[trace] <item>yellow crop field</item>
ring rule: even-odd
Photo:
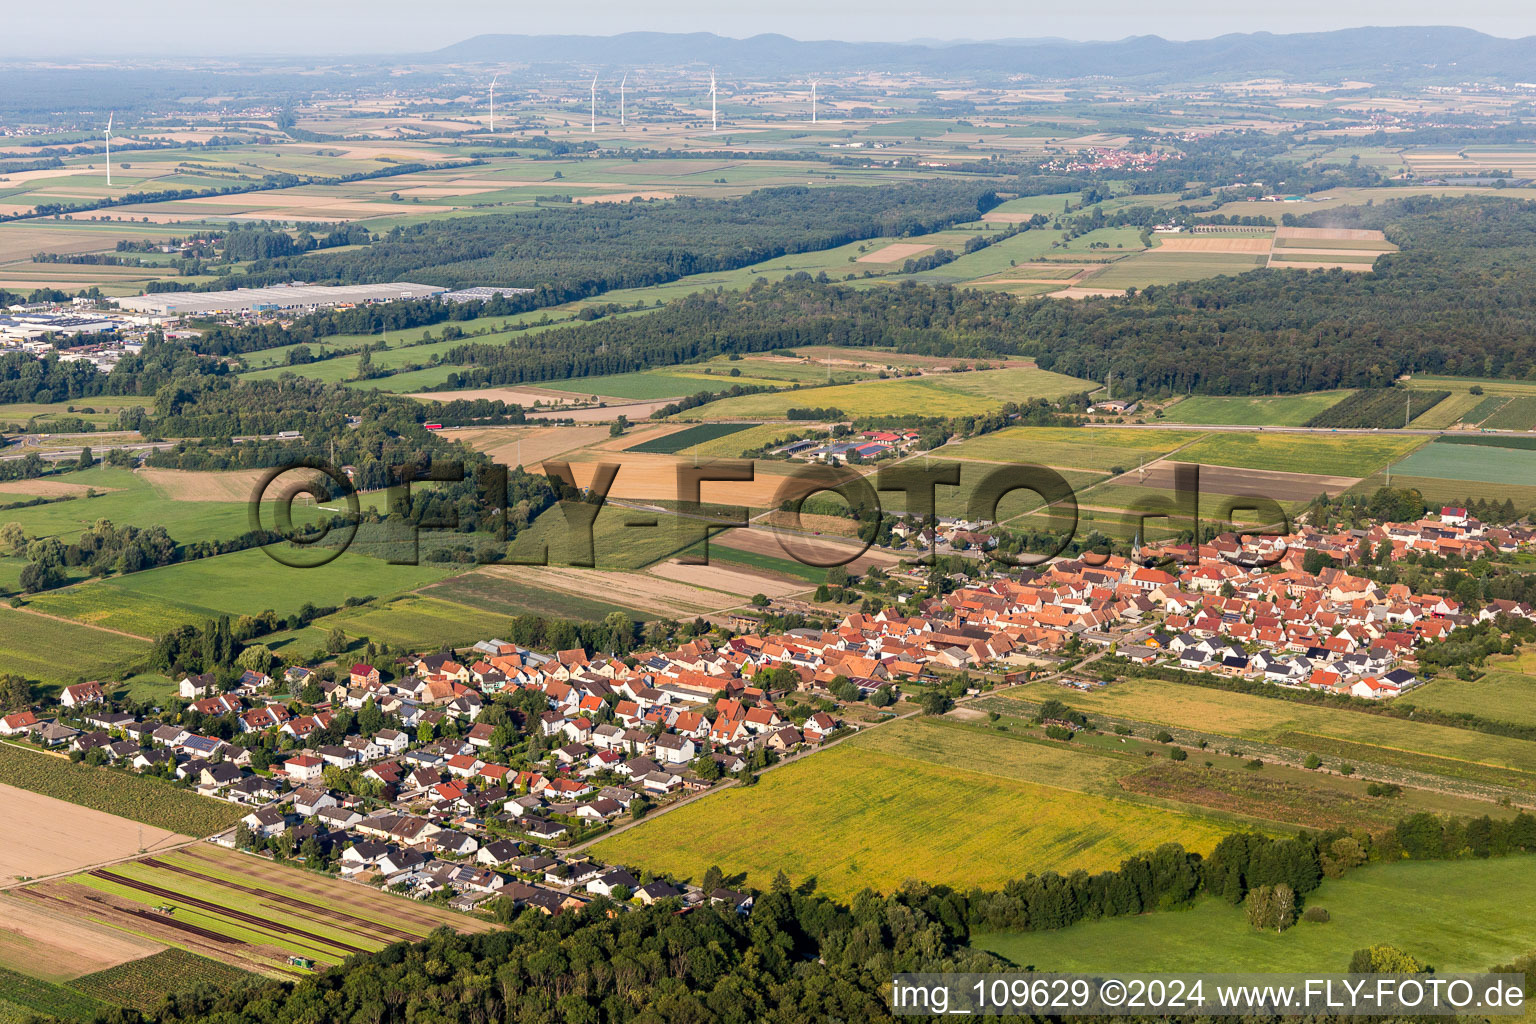
[[[1201,437],[1202,430],[1158,430],[1106,427],[1010,427],[943,448],[942,456],[993,462],[1027,462],[1058,467],[1105,471],[1118,467],[1130,470],[1143,461],[1149,462]]]
[[[756,786],[729,789],[600,843],[592,851],[602,861],[638,865],[698,880],[715,863],[727,873],[746,872],[749,884],[765,888],[781,867],[796,885],[814,877],[819,892],[845,897],[866,887],[889,892],[911,878],[963,888],[997,886],[1031,872],[1112,869],[1129,855],[1172,841],[1205,853],[1234,826],[1209,818],[886,754],[851,742],[764,774]]]
[[[791,408],[836,408],[846,416],[916,415],[946,417],[991,411],[1010,401],[1021,402],[1031,397],[1057,398],[1077,392],[1093,390],[1092,382],[1035,368],[1021,367],[953,374],[937,374],[890,380],[878,380],[838,386],[791,390],[723,399],[684,413],[681,418],[710,420],[727,419],[780,418]]]

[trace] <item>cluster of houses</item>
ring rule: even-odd
[[[1042,171],[1056,171],[1069,173],[1142,171],[1154,168],[1165,159],[1179,159],[1179,153],[1150,150],[1144,152],[1113,148],[1088,147],[1069,156],[1059,157],[1041,165]]]
[[[320,688],[324,700],[310,707],[273,694],[274,679],[248,671],[227,691],[211,675],[187,676],[178,683],[185,713],[143,720],[114,708],[102,683],[65,686],[54,720],[28,710],[0,718],[0,735],[21,736],[89,758],[181,779],[204,795],[251,805],[242,823],[252,839],[320,851],[343,873],[418,895],[447,892],[465,906],[502,894],[555,914],[595,894],[724,901],[745,910],[746,896],[640,884],[621,868],[559,858],[554,852],[591,828],[704,789],[765,755],[815,749],[845,726],[827,712],[787,714],[787,693],[893,698],[901,684],[965,670],[1032,666],[1081,644],[1111,645],[1136,660],[1372,699],[1395,697],[1417,685],[1417,651],[1462,625],[1503,614],[1536,618],[1529,605],[1497,600],[1471,615],[1452,598],[1379,583],[1346,570],[1364,557],[1519,551],[1532,545],[1536,533],[1524,527],[1490,528],[1452,507],[1435,519],[1331,533],[1307,527],[1285,538],[1222,536],[1199,547],[1162,546],[1168,568],[1155,568],[1142,557],[1065,560],[961,587],[911,609],[849,614],[834,627],[695,640],[623,659],[576,649],[544,654],[492,639],[465,650],[401,658],[390,674],[360,663]],[[514,738],[526,738],[538,748],[523,768],[499,762],[496,756]],[[481,720],[490,703],[515,695],[520,711],[513,734],[504,714]],[[295,694],[319,682],[310,668],[290,667],[284,681]],[[175,723],[221,720],[232,742]],[[341,736],[336,716],[367,709],[381,713],[349,716],[354,732]]]
[[[622,885],[643,902],[675,895],[750,906],[748,897],[615,880],[607,867],[591,877],[546,854],[587,829],[706,788],[723,775],[743,772],[760,749],[783,753],[819,745],[840,728],[825,712],[792,723],[751,679],[760,664],[774,664],[747,641],[716,647],[702,640],[624,661],[576,649],[545,655],[492,639],[463,655],[442,653],[404,659],[391,679],[369,664],[357,664],[322,690],[324,701],[308,708],[271,693],[276,681],[251,671],[225,692],[211,674],[183,677],[177,691],[189,702],[176,722],[220,719],[232,725],[233,741],[115,710],[104,685],[93,681],[63,688],[57,720],[43,720],[32,710],[0,718],[0,731],[126,768],[176,777],[203,795],[252,806],[241,822],[252,841],[276,841],[322,854],[342,872],[422,897],[447,890],[464,905],[506,894],[554,913],[584,898],[569,886],[552,896],[538,882],[547,872],[578,879],[588,895]],[[521,771],[496,760],[496,728],[478,720],[489,700],[511,691],[536,691],[543,711],[521,723],[524,734],[538,737],[543,756]],[[372,706],[389,725],[340,737],[331,726],[338,715]],[[284,676],[296,693],[317,681],[308,668],[293,667]]]
[[[1536,532],[1523,527],[1488,528],[1457,508],[1445,508],[1439,518],[1412,523],[1385,523],[1367,530],[1328,533],[1308,528],[1282,538],[1223,536],[1201,546],[1165,546],[1154,553],[1172,557],[1171,571],[1113,556],[1096,565],[1082,560],[1056,562],[1040,573],[1026,573],[956,590],[918,619],[885,613],[857,622],[868,631],[871,654],[935,634],[970,636],[972,643],[929,652],[946,668],[1057,653],[1074,638],[1106,646],[1140,630],[1146,638],[1119,651],[1135,660],[1371,699],[1395,697],[1417,685],[1417,649],[1442,639],[1456,627],[1504,614],[1536,619],[1530,605],[1496,600],[1470,615],[1450,596],[1414,593],[1404,584],[1385,586],[1346,570],[1364,555],[1389,549],[1394,559],[1415,551],[1473,557],[1484,552],[1513,552],[1532,545]],[[1331,564],[1306,572],[1307,552],[1322,552]]]

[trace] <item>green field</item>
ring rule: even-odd
[[[462,566],[448,564],[394,565],[350,551],[317,568],[296,568],[277,563],[258,548],[192,561],[44,593],[29,599],[29,607],[50,614],[146,636],[156,636],[180,624],[199,625],[211,616],[253,614],[269,608],[284,616],[296,612],[305,604],[340,606],[348,597],[383,596],[413,589],[462,570]]]
[[[70,761],[64,757],[18,746],[10,742],[0,742],[0,779],[6,784],[188,836],[201,837],[232,827],[247,811],[238,804],[207,798],[174,786],[168,781],[105,767],[94,767]]]
[[[1203,425],[1225,425],[1297,426],[1351,394],[1347,391],[1326,391],[1300,395],[1256,396],[1194,396],[1183,400],[1166,409],[1162,420],[1172,423]]]
[[[1009,368],[956,374],[944,374],[743,396],[720,400],[681,414],[681,418],[702,420],[783,418],[789,408],[837,408],[847,416],[917,416],[950,417],[993,410],[1007,402],[1022,401],[1030,397],[1059,398],[1070,393],[1093,390],[1093,383],[1035,368]]]
[[[156,1012],[167,994],[202,984],[212,984],[226,991],[257,979],[251,973],[218,961],[176,948],[169,948],[159,953],[74,979],[67,986],[108,1003],[126,1006],[147,1014]]]
[[[149,654],[150,645],[144,641],[66,621],[60,621],[0,606],[0,670],[17,673],[40,684],[46,692],[55,692],[64,685],[95,679],[117,678],[129,666]]]
[[[610,600],[597,597],[584,598],[561,591],[540,589],[512,582],[504,578],[477,572],[469,572],[424,589],[421,595],[477,610],[474,614],[501,616],[531,615],[597,622],[616,610],[640,622],[656,617],[653,613],[609,602],[618,595],[602,595]],[[475,639],[485,639],[496,630],[489,630]]]
[[[1512,398],[1480,424],[1486,429],[1512,430],[1536,430],[1536,396],[1520,395]]]
[[[1536,790],[1536,742],[1454,728],[1139,677],[1088,693],[1065,691],[1051,684],[1035,683],[1009,691],[1006,696],[1038,700],[1054,697],[1085,711],[1234,738],[1276,743],[1346,760],[1371,761],[1451,777]]]
[[[110,1011],[110,1006],[82,992],[0,967],[0,1024],[25,1024],[30,1020],[51,1018],[88,1022]]]
[[[653,454],[675,454],[731,435],[759,425],[748,423],[712,423],[697,425],[635,445],[624,450],[629,452]]]
[[[1150,462],[1203,436],[1201,431],[1157,430],[1105,427],[1056,428],[1052,427],[1009,427],[936,450],[933,456],[1006,463],[1025,462],[1069,469],[1108,471],[1117,468],[1129,470],[1144,462]]]
[[[1404,456],[1424,442],[1422,437],[1394,435],[1380,436],[1224,432],[1212,434],[1179,452],[1179,461],[1281,472],[1363,477]]]
[[[1528,912],[1536,902],[1536,871],[1527,857],[1518,855],[1501,859],[1381,864],[1360,868],[1341,879],[1327,880],[1306,902],[1330,911],[1330,923],[1302,923],[1280,934],[1248,927],[1243,909],[1205,897],[1191,910],[1085,922],[1059,931],[989,933],[973,936],[973,946],[1044,971],[1170,972],[1197,969],[1212,972],[1344,972],[1353,950],[1380,943],[1396,945],[1435,967],[1436,972],[1483,971],[1536,949],[1536,917]]]
[[[1415,706],[1447,712],[1469,712],[1486,718],[1526,725],[1536,725],[1536,654],[1527,652],[1510,659],[1499,658],[1489,662],[1487,673],[1475,680],[1461,680],[1447,676],[1436,679],[1412,691],[1402,699]]]
[[[427,594],[405,594],[357,607],[345,609],[315,621],[312,625],[326,631],[338,627],[350,638],[371,640],[413,650],[422,650],[469,646],[504,630],[506,619],[488,610],[440,599]],[[317,644],[324,638],[317,632],[314,637]]]
[[[82,901],[93,890],[147,906],[171,906],[177,923],[191,924],[223,938],[219,946],[229,949],[231,963],[287,976],[286,955],[306,956],[325,964],[336,964],[353,953],[374,951],[396,941],[416,941],[442,925],[462,931],[483,931],[492,927],[489,923],[428,905],[204,843],[188,849],[75,875],[60,890],[78,889]]]
[[[1261,255],[1244,253],[1188,252],[1163,252],[1153,249],[1118,261],[1103,270],[1075,283],[1086,288],[1116,289],[1162,285],[1223,275],[1237,275],[1263,267],[1266,259]]]
[[[1398,475],[1523,486],[1536,486],[1536,451],[1494,446],[1432,443],[1422,447],[1392,466],[1393,475]]]
[[[70,473],[58,479],[101,491],[96,497],[85,497],[11,510],[4,514],[5,520],[18,522],[29,537],[58,537],[67,542],[102,518],[120,525],[163,526],[171,537],[181,543],[238,536],[250,530],[248,505],[242,501],[180,501],[160,491],[141,476],[129,470],[98,466],[89,470]]]
[[[1429,503],[1458,504],[1468,501],[1487,500],[1501,502],[1512,499],[1518,511],[1536,510],[1536,487],[1522,487],[1509,484],[1454,480],[1393,474],[1390,482],[1393,487],[1417,489]],[[1363,480],[1351,490],[1357,493],[1369,494],[1387,482],[1385,473],[1378,473]]]
[[[1102,484],[1078,491],[1076,496],[1080,506],[1130,512],[1159,510],[1168,506],[1162,504],[1165,500],[1177,508],[1182,508],[1179,495],[1172,489],[1137,485],[1133,482],[1124,484]],[[1265,518],[1257,509],[1243,507],[1245,502],[1204,486],[1199,491],[1198,515],[1202,522],[1230,521],[1252,523],[1262,522]],[[1288,514],[1307,503],[1302,501],[1280,501],[1281,506]]]
[[[819,891],[844,898],[866,887],[889,892],[910,878],[960,887],[994,887],[1032,871],[1114,868],[1130,854],[1173,840],[1195,850],[1208,850],[1232,826],[1203,815],[1151,807],[997,774],[886,753],[859,739],[767,773],[752,788],[732,788],[597,844],[592,853],[606,862],[638,865],[698,880],[712,863],[729,873],[746,872],[749,884],[762,887],[782,868],[797,884],[814,878]]]

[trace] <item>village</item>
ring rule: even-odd
[[[1425,554],[1462,558],[1529,550],[1536,530],[1488,527],[1460,508],[1444,507],[1436,518],[1332,533],[1305,526],[1286,537],[1223,535],[1206,544],[1148,546],[1133,558],[1084,556],[977,580],[963,575],[948,593],[915,598],[916,609],[847,614],[829,628],[713,634],[623,658],[577,649],[540,653],[492,638],[467,649],[403,657],[392,664],[281,668],[278,678],[250,669],[230,685],[209,674],[182,677],[179,707],[128,713],[108,698],[109,684],[89,682],[64,687],[55,706],[0,718],[0,735],[65,753],[75,760],[165,777],[201,794],[251,807],[237,827],[212,838],[220,844],[289,858],[418,898],[438,897],[469,911],[501,896],[555,914],[598,895],[648,903],[671,897],[750,909],[750,893],[687,885],[586,859],[580,851],[594,839],[727,784],[746,784],[772,763],[808,755],[845,734],[934,707],[920,698],[944,691],[960,698],[1021,681],[1048,679],[1072,688],[1114,684],[1078,668],[1097,654],[1116,654],[1137,665],[1214,674],[1374,701],[1399,697],[1421,683],[1418,654],[1459,627],[1505,615],[1536,619],[1529,605],[1493,600],[1471,615],[1450,597],[1379,584],[1359,573],[1359,565]],[[914,591],[926,569],[912,565]]]

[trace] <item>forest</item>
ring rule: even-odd
[[[315,281],[352,283],[402,280],[453,287],[485,284],[546,289],[553,302],[588,297],[610,289],[654,285],[698,273],[735,269],[791,253],[822,250],[873,237],[926,233],[975,219],[1000,201],[985,183],[941,181],[881,186],[783,187],[759,190],[737,199],[683,198],[622,203],[558,204],[520,213],[443,219],[394,228],[366,248],[307,256],[301,263],[289,259],[257,260],[240,283],[291,280],[296,271]]]
[[[1029,355],[1044,369],[1100,381],[1109,372],[1141,394],[1270,394],[1346,388],[1385,388],[1405,372],[1524,378],[1536,373],[1536,351],[1528,343],[1528,325],[1536,308],[1536,203],[1492,198],[1419,198],[1331,211],[1305,218],[1315,225],[1379,227],[1405,251],[1381,257],[1372,274],[1268,270],[1149,288],[1129,296],[1070,302],[907,283],[891,288],[860,289],[799,276],[739,292],[696,294],[645,317],[606,320],[493,346],[468,344],[449,353],[445,361],[466,367],[441,386],[448,389],[628,372],[732,352],[759,352],[805,345],[880,346],[913,353],[975,358]]]

